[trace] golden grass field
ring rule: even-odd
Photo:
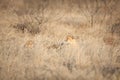
[[[0,80],[120,80],[120,0],[0,0]]]

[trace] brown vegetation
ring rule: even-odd
[[[0,80],[120,80],[120,8],[120,0],[0,0]]]

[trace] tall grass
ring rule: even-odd
[[[119,9],[119,0],[112,0],[108,1],[98,0],[68,0],[70,1],[64,0],[22,0],[18,2],[15,0],[11,1],[5,0],[0,0],[2,5],[0,11],[0,18],[1,16],[0,23],[0,80],[119,80],[120,78],[120,64],[119,66],[120,60],[120,30],[119,26],[120,22]]]

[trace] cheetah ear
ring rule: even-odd
[[[69,34],[66,38],[66,41],[74,39],[74,37],[70,35]]]

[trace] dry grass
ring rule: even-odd
[[[18,0],[20,1],[14,0],[0,0],[0,29],[0,80],[120,80],[120,18],[119,14],[120,12],[119,7],[120,1],[118,0],[103,1],[103,0],[57,0]]]

